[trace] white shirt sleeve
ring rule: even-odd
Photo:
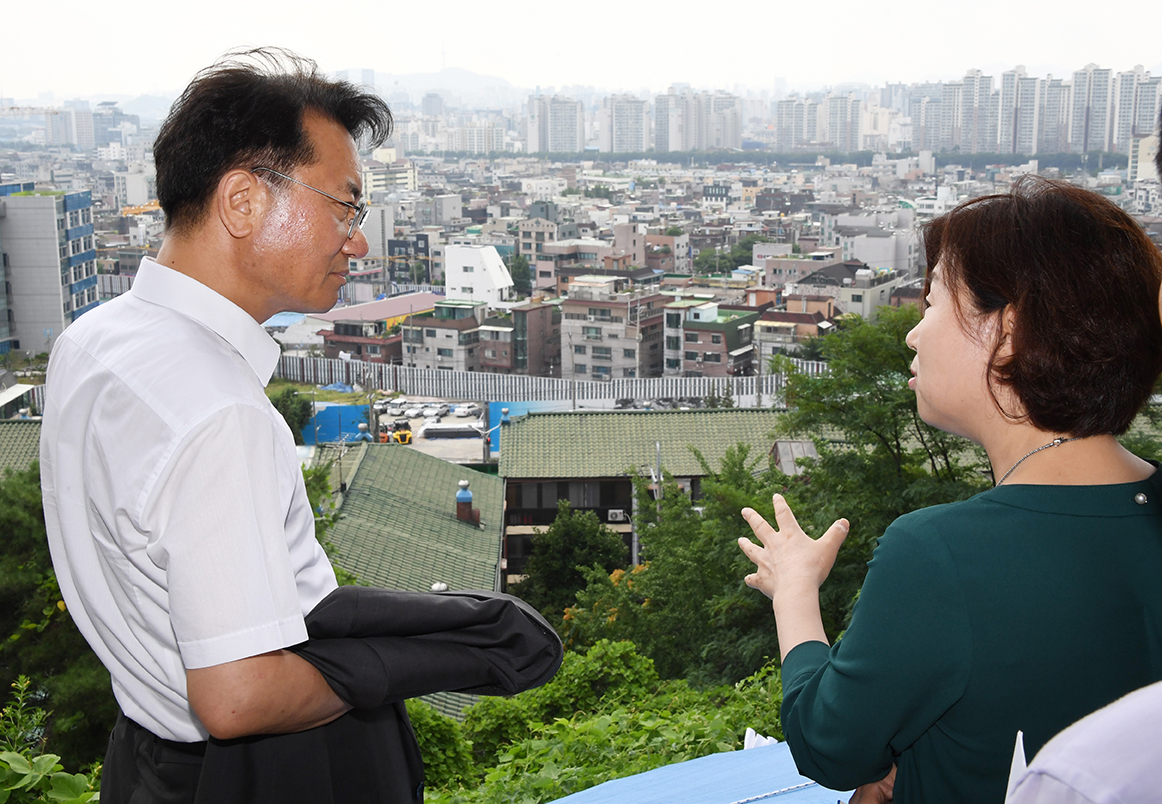
[[[279,472],[288,470],[267,413],[249,404],[234,404],[214,412],[178,440],[152,488],[146,488],[141,521],[152,537],[146,553],[166,573],[170,619],[184,666],[190,669],[212,666],[296,644],[307,637],[284,530],[290,501],[280,491]]]

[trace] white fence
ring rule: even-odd
[[[367,362],[290,356],[283,355],[276,370],[277,377],[307,384],[326,385],[337,382],[416,396],[456,400],[501,400],[554,401],[561,400],[703,398],[712,394],[722,396],[728,393],[737,400],[749,397],[781,400],[784,379],[782,374],[760,376],[624,378],[601,381],[584,381],[515,375],[421,369]],[[795,361],[804,371],[813,374],[824,372],[827,364],[813,361]]]

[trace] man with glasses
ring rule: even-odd
[[[321,312],[333,307],[351,260],[368,252],[360,226],[366,214],[355,140],[379,144],[390,134],[391,114],[379,97],[346,83],[326,80],[311,62],[278,50],[236,54],[200,73],[174,105],[154,144],[158,199],[166,215],[166,235],[156,260],[144,258],[132,291],[77,320],[56,342],[50,361],[41,449],[42,484],[50,546],[67,609],[108,670],[121,711],[104,765],[102,802],[193,801],[207,738],[296,732],[329,722],[348,710],[310,663],[283,649],[307,639],[303,616],[336,587],[335,575],[317,541],[291,432],[263,393],[280,353],[260,324],[279,311]]]

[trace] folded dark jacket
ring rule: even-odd
[[[487,694],[512,694],[547,683],[559,667],[564,653],[556,633],[532,607],[515,597],[489,592],[412,593],[361,587],[340,587],[321,602],[306,618],[309,641],[290,649],[316,666],[338,696],[355,708],[330,724],[304,732],[209,742],[196,799],[197,804],[250,804],[260,802],[328,804],[332,802],[410,802],[422,800],[423,765],[403,700],[443,690]]]

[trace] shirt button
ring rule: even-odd
[[[1134,495],[1134,502],[1140,505],[1145,505],[1148,501],[1147,494],[1140,492]]]

